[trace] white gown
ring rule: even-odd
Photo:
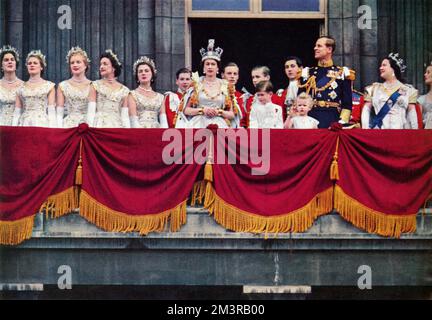
[[[375,114],[378,114],[386,102],[395,90],[398,88],[401,95],[385,117],[384,117],[381,129],[405,129],[410,128],[407,118],[407,112],[409,104],[415,104],[417,100],[417,90],[411,86],[403,84],[400,81],[392,92],[386,90],[383,83],[375,83],[370,86],[366,87],[365,102],[371,102],[375,112]],[[368,112],[365,107],[362,112]],[[366,123],[362,125],[365,127]]]
[[[123,127],[121,119],[121,109],[123,105],[124,101],[128,96],[130,91],[127,87],[123,85],[119,89],[113,90],[104,84],[102,80],[98,80],[92,83],[97,93],[96,112],[94,123],[94,127],[99,128],[121,128]]]
[[[12,125],[14,110],[15,109],[16,95],[18,91],[21,86],[19,86],[14,89],[9,89],[2,86],[0,86],[0,126],[10,126]]]
[[[64,81],[59,84],[59,87],[62,91],[65,98],[65,105],[64,105],[66,117],[63,120],[63,128],[73,128],[79,126],[79,124],[86,122],[86,118],[88,105],[88,100],[90,89],[90,84],[87,89],[83,91],[73,86],[68,81]]]
[[[145,96],[141,94],[136,90],[130,92],[132,96],[136,102],[137,106],[137,111],[138,121],[141,128],[160,128],[159,115],[164,99],[163,95],[159,93],[156,93],[156,96],[150,98]]]
[[[293,124],[293,128],[296,129],[315,129],[319,125],[319,121],[309,116],[296,116],[292,118]]]
[[[25,84],[17,90],[17,94],[20,98],[22,102],[22,106],[23,112],[19,119],[18,126],[49,127],[48,115],[47,111],[48,103],[48,95],[51,90],[55,87],[55,84],[49,81],[44,81],[46,82],[36,88],[30,88]]]
[[[283,120],[282,107],[278,105],[271,103],[271,102],[264,105],[257,102],[252,104],[249,121],[249,128],[254,129],[258,128],[263,129],[283,129]]]
[[[423,95],[418,98],[418,102],[422,105],[422,112],[424,127],[426,129],[432,129],[432,102],[428,102],[426,101],[427,97],[427,95]]]

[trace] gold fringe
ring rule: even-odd
[[[338,158],[339,143],[340,139],[338,135],[337,139],[335,152],[334,154],[332,163],[330,169],[330,179],[334,181],[337,180],[335,181],[339,180],[340,176],[339,178]]]
[[[85,191],[81,189],[80,202],[80,215],[92,223],[104,230],[112,232],[139,232],[140,235],[146,235],[151,232],[163,232],[169,219],[170,221],[170,231],[175,232],[179,230],[181,226],[186,223],[186,200],[175,207],[166,211],[160,213],[148,215],[134,216],[115,211],[100,203],[93,198]]]
[[[213,181],[213,168],[211,163],[207,162],[205,166],[204,173],[204,180],[199,182],[196,182],[194,185],[191,198],[191,206],[196,206],[196,204],[200,204],[200,205],[204,203],[206,198],[207,198],[207,194],[206,189],[207,191],[208,185],[212,183]]]
[[[270,217],[265,217],[244,211],[229,204],[218,196],[212,186],[208,184],[206,189],[205,206],[214,217],[217,222],[228,229],[238,232],[265,233],[276,233],[299,232],[304,232],[313,225],[315,219],[322,215],[332,211],[333,193],[333,188],[330,188],[315,196],[308,204],[301,208],[286,214]]]
[[[20,220],[14,221],[0,221],[0,245],[17,245],[21,243],[26,240],[31,238],[33,227],[35,214],[31,216],[27,217]]]
[[[78,191],[76,187],[72,187],[58,194],[50,196],[42,205],[39,210],[39,212],[43,212],[45,210],[47,218],[58,218],[67,214],[71,212],[78,207]]]
[[[354,225],[370,233],[374,233],[383,236],[399,238],[402,233],[412,233],[416,231],[416,214],[412,214],[405,216],[389,215],[376,211],[365,206],[356,200],[347,195],[340,186],[335,186],[335,208],[343,218],[350,222]]]

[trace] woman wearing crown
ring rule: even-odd
[[[411,86],[403,83],[402,74],[405,71],[406,67],[398,54],[390,53],[387,57],[383,59],[379,70],[380,76],[384,81],[383,83],[375,83],[370,86],[366,87],[365,105],[362,111],[362,128],[367,129],[403,129],[405,128],[418,129],[417,115],[415,108],[417,97],[417,90]]]
[[[209,124],[214,124],[221,128],[238,127],[241,116],[235,97],[235,88],[225,80],[219,79],[217,75],[220,69],[221,56],[223,51],[220,47],[214,50],[214,40],[210,39],[207,51],[201,48],[202,64],[204,76],[200,78],[196,72],[192,77],[193,82],[191,87],[180,104],[178,117],[181,118],[175,127],[206,128]]]
[[[129,107],[131,118],[131,128],[168,128],[167,118],[163,104],[164,96],[161,94],[153,91],[152,84],[155,81],[157,72],[154,61],[146,57],[142,57],[136,61],[133,67],[134,76],[139,85],[138,88],[132,91],[129,97]]]
[[[91,127],[106,128],[129,128],[130,124],[128,106],[128,101],[129,89],[116,80],[121,73],[122,66],[116,54],[111,50],[107,50],[100,58],[100,75],[102,79],[93,82],[90,91],[89,101],[87,116],[87,122]]]
[[[64,81],[59,84],[57,92],[57,117],[58,127],[69,128],[76,127],[81,123],[86,122],[87,108],[88,107],[91,82],[86,76],[86,72],[88,69],[90,62],[86,52],[79,47],[74,47],[67,53],[66,60],[70,68],[70,72],[72,76],[69,80]],[[63,118],[66,109],[67,116]]]
[[[426,86],[428,86],[429,89],[427,94],[423,95],[418,98],[418,101],[421,106],[422,112],[422,116],[425,130],[426,129],[432,129],[432,61],[427,67],[424,74],[424,78]]]
[[[43,73],[47,67],[46,58],[39,50],[35,51],[31,51],[28,55],[26,61],[27,70],[30,76],[28,81],[24,83],[24,85],[18,89],[17,93],[16,102],[13,120],[13,126],[26,126],[55,128],[57,126],[56,121],[55,98],[55,84],[42,78]]]
[[[1,67],[0,72],[2,77],[0,81],[0,126],[8,126],[12,125],[16,99],[16,93],[23,83],[16,75],[16,71],[19,63],[19,54],[17,50],[10,46],[5,46],[0,49],[0,57]]]

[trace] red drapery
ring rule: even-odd
[[[164,131],[159,129],[89,129],[86,124],[74,129],[56,129],[0,127],[1,170],[0,179],[0,244],[17,244],[31,236],[34,215],[43,208],[52,217],[59,217],[78,207],[82,216],[105,230],[124,232],[135,231],[145,234],[154,231],[163,231],[169,220],[172,231],[178,230],[186,220],[186,199],[193,188],[193,201],[202,200],[218,222],[229,229],[246,232],[302,232],[311,226],[317,217],[335,208],[343,217],[359,227],[376,234],[398,237],[401,233],[415,231],[415,215],[432,191],[432,130],[409,131],[357,130],[334,132],[326,130],[270,130],[268,173],[263,164],[254,164],[249,157],[246,164],[241,164],[239,137],[234,147],[226,145],[222,136],[213,132],[212,148],[204,172],[205,182],[193,185],[202,174],[203,163],[186,164],[186,155],[209,142],[205,140],[185,144],[186,136],[191,140],[196,130],[173,130],[181,141],[178,153],[182,164],[167,164],[162,161],[163,152],[173,139],[163,140]],[[226,134],[245,134],[248,148],[254,134],[258,136],[257,143],[248,149],[264,157],[266,140],[263,130],[217,130]],[[226,163],[229,154],[234,154],[235,164],[220,164],[221,153]],[[260,168],[264,175],[254,175],[251,170]]]

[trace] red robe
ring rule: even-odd
[[[175,126],[174,122],[178,109],[180,102],[184,95],[184,94],[178,91],[176,93],[170,92],[169,92],[165,95],[165,99],[164,103],[165,107],[165,110],[167,117],[169,128],[174,128]],[[175,104],[177,105],[171,105],[172,101],[177,102],[177,98],[176,100],[175,97],[176,96],[172,97],[170,96],[175,95],[178,97],[178,103]]]

